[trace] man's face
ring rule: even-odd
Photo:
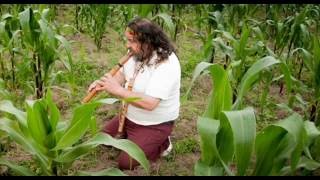
[[[141,52],[141,46],[140,44],[136,39],[132,33],[130,33],[127,29],[125,32],[125,35],[127,39],[126,47],[134,54],[132,55],[140,56]]]

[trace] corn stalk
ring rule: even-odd
[[[2,77],[6,82],[6,63],[3,59],[8,58],[10,61],[11,81],[11,86],[14,90],[17,87],[15,66],[16,62],[15,62],[17,58],[15,56],[18,52],[17,44],[18,44],[17,38],[20,32],[19,29],[19,24],[17,17],[13,15],[9,14],[5,14],[2,16],[2,20],[0,23],[0,34],[1,38],[0,42],[3,47],[0,53],[2,54],[0,55],[5,57],[1,59],[1,63]]]
[[[45,88],[48,84],[52,68],[56,60],[60,59],[69,71],[71,75],[69,81],[72,86],[74,83],[72,59],[70,51],[70,46],[68,42],[64,37],[55,32],[55,27],[48,21],[49,17],[49,9],[45,9],[41,12],[37,11],[38,10],[34,11],[30,8],[28,8],[19,14],[19,19],[22,30],[22,34],[23,44],[26,48],[26,53],[30,52],[31,56],[27,56],[30,58],[34,79],[36,95],[37,98],[42,98],[45,92]],[[59,51],[59,47],[60,45],[66,50],[68,61],[65,61]]]
[[[106,27],[109,21],[110,11],[109,12],[110,6],[111,5],[105,4],[86,4],[81,6],[77,5],[76,6],[76,12],[75,16],[76,22],[76,26],[80,31],[84,30],[84,31],[89,33],[92,38],[93,36],[93,38],[98,50],[100,50],[102,45],[101,43],[105,32],[106,32]],[[81,28],[84,27],[84,29]]]

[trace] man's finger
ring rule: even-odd
[[[111,78],[112,76],[112,75],[108,73],[106,74],[102,77]]]
[[[97,80],[97,84],[100,86],[103,86],[104,82],[105,81],[99,80]]]
[[[100,80],[104,82],[107,81],[108,78],[106,77],[101,77]]]

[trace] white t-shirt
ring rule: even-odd
[[[174,52],[168,58],[168,60],[166,60],[157,65],[153,64],[158,55],[154,52],[152,57],[150,61],[153,65],[145,66],[141,69],[135,79],[132,91],[142,93],[146,95],[160,99],[158,106],[154,110],[150,111],[129,104],[127,113],[126,117],[135,123],[141,125],[154,125],[170,121],[177,119],[179,115],[180,101],[180,88],[181,70],[179,61]],[[136,62],[132,56],[120,71],[125,74],[126,82],[125,87],[127,88],[129,80],[133,77]]]

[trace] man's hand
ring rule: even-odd
[[[87,91],[87,93],[91,92],[92,90],[96,88],[98,84],[98,80],[97,80],[92,83],[90,85]]]
[[[101,91],[104,90],[113,95],[118,96],[120,95],[123,88],[117,80],[109,74],[105,74],[100,80],[97,80],[97,84],[98,86],[96,88],[97,91]]]

